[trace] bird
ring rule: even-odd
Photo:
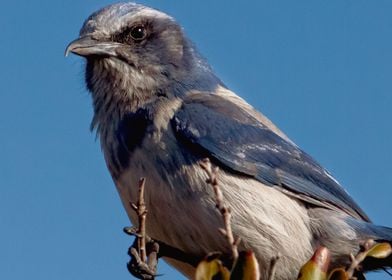
[[[161,11],[131,2],[123,2],[109,5],[95,12],[86,19],[77,38],[67,46],[66,51],[85,58],[85,84],[92,97],[93,115],[91,127],[98,135],[107,166],[131,222],[136,225],[139,219],[131,206],[138,197],[137,183],[142,176],[147,178],[145,197],[148,214],[146,229],[148,236],[182,252],[201,259],[213,250],[228,253],[230,249],[223,235],[216,230],[222,225],[222,218],[216,210],[214,192],[206,181],[207,175],[199,163],[207,158],[219,169],[219,181],[225,203],[230,207],[232,216],[231,225],[234,235],[241,238],[239,250],[253,250],[259,264],[261,279],[267,279],[269,262],[279,254],[280,258],[276,265],[276,279],[296,279],[300,268],[319,246],[325,246],[331,251],[333,267],[349,265],[348,255],[359,251],[361,243],[369,239],[392,243],[392,229],[374,224],[334,177],[316,161],[299,147],[264,115],[227,87],[215,73],[204,57],[200,54],[179,23],[172,17]],[[167,261],[188,278],[192,278],[196,266],[185,260],[168,257]],[[363,262],[363,271],[384,269],[392,266],[392,257]]]

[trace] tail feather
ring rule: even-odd
[[[383,270],[390,274],[390,272],[386,270],[392,268],[392,255],[389,256],[389,257],[382,259],[378,259],[370,257],[367,257],[363,263],[362,262],[363,271],[370,271]]]
[[[389,242],[392,246],[392,228],[381,226],[375,225],[371,223],[366,222],[352,219],[349,224],[355,229],[361,240],[373,239],[378,242]],[[363,270],[365,271],[378,270],[383,269],[392,268],[392,254],[388,257],[383,259],[378,259],[370,257],[367,257],[363,264]]]

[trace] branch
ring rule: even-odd
[[[146,178],[141,178],[139,182],[139,196],[136,206],[135,204],[131,204],[132,208],[134,209],[138,216],[138,229],[136,239],[137,237],[138,247],[138,253],[142,262],[146,263],[147,259],[146,246],[146,234],[145,225],[147,213],[146,207],[144,199],[145,179]]]
[[[349,280],[350,279],[354,279],[354,275],[356,270],[359,270],[360,264],[364,261],[367,256],[369,252],[373,247],[376,244],[374,240],[370,239],[366,241],[365,241],[363,245],[362,244],[361,249],[357,255],[355,256],[352,254],[350,254],[351,263],[349,267],[346,271]]]
[[[225,228],[224,229],[220,228],[220,232],[225,236],[230,246],[232,253],[233,260],[233,264],[235,264],[237,260],[239,255],[238,250],[238,245],[240,241],[240,238],[235,239],[232,232],[231,223],[231,212],[230,208],[225,205],[223,199],[223,195],[218,182],[217,176],[219,168],[217,167],[212,167],[210,160],[208,158],[203,160],[200,164],[202,168],[207,174],[208,178],[206,182],[212,186],[215,194],[215,200],[217,209],[219,210],[222,216]]]
[[[277,263],[280,258],[280,254],[278,254],[278,255],[272,258],[270,262],[269,272],[268,274],[268,278],[266,279],[270,280],[274,280],[275,278],[276,271],[277,267]]]
[[[135,242],[129,249],[128,254],[130,255],[131,259],[127,265],[129,272],[137,278],[142,279],[154,279],[156,275],[159,249],[159,244],[146,236],[146,220],[147,212],[144,198],[145,178],[141,178],[139,182],[139,196],[137,204],[131,204],[131,206],[138,216],[138,228],[131,228],[127,227],[123,229],[125,233],[136,236]],[[146,249],[146,242],[148,246]]]

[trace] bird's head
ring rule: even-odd
[[[70,43],[66,50],[66,54],[71,52],[87,58],[86,77],[87,87],[94,94],[103,90],[119,92],[135,97],[147,98],[158,90],[161,92],[174,83],[180,83],[184,86],[197,84],[202,86],[212,78],[206,79],[205,75],[213,76],[209,67],[197,54],[192,45],[186,38],[180,25],[171,17],[159,11],[135,3],[118,3],[104,8],[92,14],[85,22],[80,32],[79,38]]]

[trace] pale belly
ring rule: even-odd
[[[189,164],[189,160],[184,160],[180,154],[175,160],[161,149],[155,150],[138,149],[135,153],[128,169],[115,182],[125,208],[133,224],[137,225],[137,215],[129,205],[136,202],[138,197],[138,182],[140,177],[146,177],[145,198],[148,210],[146,227],[148,236],[181,250],[202,257],[213,251],[230,252],[226,239],[217,230],[223,226],[222,218],[215,207],[215,200],[212,187],[206,183],[207,176],[197,163]],[[251,178],[240,177],[220,170],[219,179],[225,202],[232,210],[232,228],[235,236],[241,238],[240,250],[251,250],[255,252],[261,268],[261,276],[266,275],[269,267],[270,260],[278,254],[282,256],[279,262],[277,279],[296,279],[297,270],[309,257],[312,253],[310,223],[307,211],[302,204],[284,194],[278,190],[263,184]],[[168,261],[188,277],[193,273],[189,266],[176,262]]]

